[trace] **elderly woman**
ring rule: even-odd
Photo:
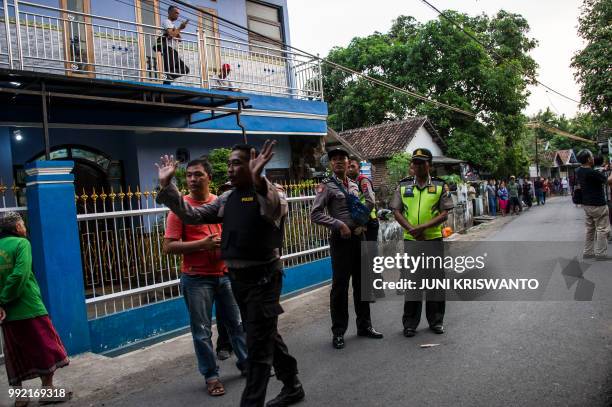
[[[5,365],[10,386],[21,386],[22,381],[40,377],[44,387],[52,387],[54,370],[70,364],[64,347],[49,318],[48,313],[42,300],[40,290],[32,270],[31,246],[26,237],[26,227],[19,213],[9,212],[0,218],[0,318],[4,340]],[[24,406],[28,404],[28,400],[17,400],[15,406]]]

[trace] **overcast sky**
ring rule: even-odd
[[[433,5],[442,10],[452,9],[472,15],[485,13],[491,16],[501,9],[523,15],[527,20],[531,28],[529,35],[539,41],[539,46],[530,54],[539,65],[538,79],[545,84],[579,101],[579,88],[574,79],[572,70],[569,65],[575,52],[583,47],[583,40],[577,36],[577,23],[582,0],[429,0]],[[374,1],[352,0],[288,0],[289,19],[292,45],[325,57],[332,46],[346,46],[354,36],[367,36],[375,31],[386,32],[390,27],[393,19],[402,14],[412,16],[422,23],[437,18],[437,14],[420,0],[380,0]],[[548,107],[553,111],[570,116],[574,116],[578,108],[577,104],[545,90],[541,87],[534,87],[525,114],[533,114]]]

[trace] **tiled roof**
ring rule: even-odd
[[[404,151],[421,126],[425,126],[436,142],[442,147],[443,143],[436,131],[426,117],[416,117],[403,120],[387,122],[374,126],[349,130],[339,133],[340,136],[362,153],[365,158],[369,160],[381,158],[388,158],[399,152]]]
[[[558,157],[561,162],[561,165],[566,165],[570,164],[572,157],[573,153],[574,152],[570,149],[566,150],[558,150],[556,153],[556,157]]]

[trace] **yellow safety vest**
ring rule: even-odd
[[[404,207],[404,215],[410,224],[415,225],[420,225],[428,222],[440,213],[438,207],[440,198],[443,192],[443,181],[432,180],[429,184],[425,186],[422,190],[418,188],[414,181],[404,181],[400,182],[400,191],[401,197]],[[442,232],[443,225],[441,224],[425,229],[424,234],[425,240],[431,240],[443,237]],[[404,239],[409,240],[415,240],[413,236],[404,230]]]

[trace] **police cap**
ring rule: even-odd
[[[350,156],[348,152],[344,149],[340,147],[332,147],[334,148],[329,149],[327,153],[328,159],[331,160],[331,158],[338,155],[342,155],[348,158]]]
[[[412,160],[427,161],[431,162],[433,157],[431,152],[429,149],[423,148],[418,148],[413,152],[412,156]]]

